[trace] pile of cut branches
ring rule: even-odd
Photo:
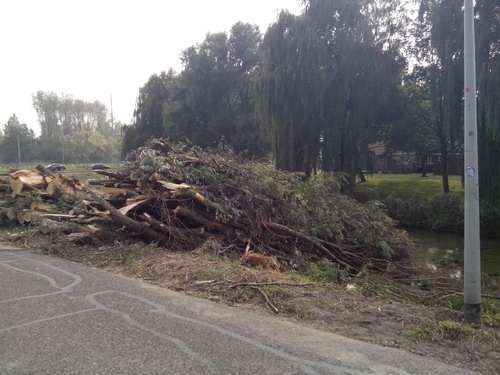
[[[151,140],[148,146],[130,153],[119,172],[95,171],[106,179],[89,180],[84,184],[61,175],[55,176],[39,166],[37,173],[41,176],[37,185],[29,185],[30,195],[35,194],[45,202],[61,200],[69,194],[75,197],[75,206],[68,212],[59,214],[78,226],[78,230],[83,234],[71,234],[74,242],[92,239],[103,226],[116,225],[114,232],[124,236],[138,237],[147,242],[154,242],[173,250],[191,250],[208,239],[215,239],[228,254],[241,255],[249,242],[254,252],[275,257],[285,266],[293,266],[302,259],[326,259],[351,272],[356,272],[368,266],[384,272],[390,262],[404,260],[409,243],[404,235],[397,230],[381,208],[375,205],[361,205],[338,192],[341,177],[327,174],[305,181],[301,174],[278,171],[267,161],[251,161],[234,152],[222,143],[215,149],[202,149],[179,143],[173,144],[163,139]],[[26,191],[11,183],[13,194],[19,197]]]

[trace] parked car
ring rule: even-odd
[[[52,172],[57,172],[65,170],[67,168],[64,165],[60,164],[51,164],[45,167]]]
[[[92,170],[97,170],[110,169],[112,168],[108,166],[101,163],[94,163],[96,164],[92,164],[91,167]]]

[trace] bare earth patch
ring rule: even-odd
[[[220,252],[215,254],[211,247],[201,247],[191,252],[174,252],[141,243],[126,245],[119,243],[98,247],[57,245],[42,239],[29,242],[31,250],[61,257],[141,280],[166,288],[260,314],[272,315],[282,319],[286,319],[321,330],[376,344],[400,349],[484,374],[500,374],[500,327],[483,323],[478,326],[462,324],[462,312],[444,308],[433,308],[420,305],[395,302],[379,296],[375,298],[361,285],[317,284],[294,272],[280,273],[237,265],[237,259],[233,259]]]

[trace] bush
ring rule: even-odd
[[[430,214],[429,216],[430,208],[429,201],[422,197],[422,196],[417,190],[409,200],[405,200],[391,195],[382,201],[386,207],[389,216],[400,223],[403,227],[410,227],[422,229],[429,227]]]
[[[500,238],[500,207],[491,203],[487,201],[482,201],[480,206],[481,210],[480,216],[481,222],[481,234],[487,237]]]
[[[395,229],[397,223],[387,215],[383,205],[377,201],[372,201],[362,204],[347,196],[340,194],[340,183],[343,176],[332,176],[328,177],[320,176],[296,185],[296,192],[293,196],[292,204],[288,206],[289,212],[289,218],[294,217],[297,225],[305,226],[309,233],[319,238],[339,244],[352,245],[365,245],[371,248],[375,258],[382,259],[392,259],[400,257],[411,246],[406,238],[400,236]]]
[[[339,269],[338,265],[330,261],[326,260],[322,260],[314,263],[310,263],[309,270],[308,274],[311,280],[318,283],[325,284],[341,284],[345,283],[349,281],[349,277],[346,271]]]
[[[460,201],[459,197],[453,194],[440,194],[435,196],[430,200],[429,223],[431,230],[459,233],[463,232],[464,218],[464,208]]]
[[[391,195],[382,201],[386,208],[388,215],[402,226],[412,228],[433,230],[454,233],[463,233],[464,221],[464,207],[459,196],[452,194],[440,194],[436,195],[430,199],[423,198],[420,193],[415,192],[411,199],[405,200]],[[481,235],[488,237],[500,237],[500,228],[498,224],[500,221],[500,208],[497,206],[486,201],[481,201],[480,207]]]

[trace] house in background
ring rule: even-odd
[[[387,173],[394,174],[421,173],[442,174],[443,168],[444,167],[441,156],[441,153],[436,151],[420,152],[394,151],[388,150],[384,143],[379,142],[370,145],[370,151],[372,159],[368,164],[367,172],[372,173]],[[448,154],[448,174],[461,175],[463,171],[463,153]]]

